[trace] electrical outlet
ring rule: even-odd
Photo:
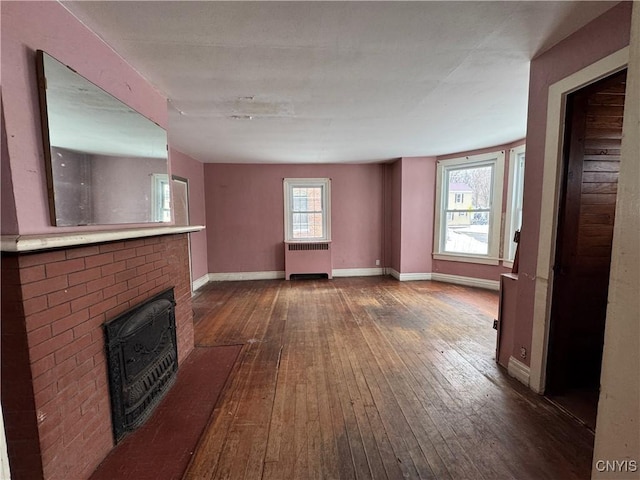
[[[526,359],[527,355],[527,351],[525,347],[521,347],[520,352],[520,356],[522,359]]]
[[[378,258],[375,262],[376,267],[377,266],[380,266],[380,261]]]

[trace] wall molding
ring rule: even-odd
[[[384,268],[377,267],[373,268],[332,269],[333,277],[383,276],[381,275],[389,275],[400,281],[436,281],[473,287],[494,290],[499,290],[499,281],[497,281],[454,275],[435,273],[400,273],[392,268]],[[196,290],[209,282],[224,281],[240,281],[281,279],[285,278],[285,271],[262,271],[260,272],[242,272],[210,273],[201,277],[193,282],[193,290]]]
[[[528,387],[530,378],[530,367],[521,362],[517,359],[511,355],[508,362],[508,371],[509,375],[513,377]]]
[[[285,271],[261,271],[259,272],[237,272],[215,273],[208,273],[208,282],[223,281],[235,281],[258,280],[285,279]]]
[[[333,269],[332,272],[333,277],[348,277],[371,276],[381,276],[385,274],[383,268],[379,267],[373,268],[361,268],[339,269]]]
[[[478,278],[455,275],[438,273],[431,273],[431,280],[473,287],[481,288],[498,291],[499,289],[499,281],[495,280],[490,280]]]
[[[205,274],[192,282],[192,292],[194,292],[205,285],[210,281],[209,274]]]
[[[398,272],[394,269],[390,267],[386,267],[384,270],[386,275],[389,275],[397,279],[398,280],[400,280],[400,273]]]
[[[432,273],[400,273],[398,279],[401,281],[418,281],[425,280],[427,281],[432,280]]]

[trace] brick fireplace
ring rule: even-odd
[[[2,253],[2,400],[12,477],[18,479],[87,478],[114,446],[110,408],[103,324],[168,288],[174,288],[178,362],[182,361],[193,349],[193,322],[189,266],[188,237],[186,232],[28,252]]]

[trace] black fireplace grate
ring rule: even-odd
[[[149,416],[174,382],[178,367],[175,316],[175,302],[172,288],[155,296],[138,306],[105,323],[105,331],[113,430],[116,443],[141,425]]]

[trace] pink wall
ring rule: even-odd
[[[375,261],[382,258],[382,178],[383,166],[378,164],[338,165],[250,165],[204,164],[205,183],[209,273],[284,271],[284,249],[283,178],[331,178],[332,232],[333,269],[360,268],[376,268]]]
[[[401,158],[402,177],[401,194],[401,266],[400,273],[423,273],[432,271],[433,233],[435,191],[436,157]]]
[[[170,159],[172,167],[172,174],[188,179],[189,211],[190,225],[205,225],[206,221],[205,206],[204,171],[204,165],[179,151],[174,149],[170,149]],[[192,262],[192,280],[197,280],[208,273],[207,244],[207,233],[206,229],[199,232],[195,232],[190,234]]]
[[[402,162],[400,159],[385,167],[385,239],[388,239],[385,244],[386,248],[385,257],[385,266],[393,269],[400,274],[401,270],[401,242],[402,234],[401,230],[402,206]]]
[[[121,223],[139,223],[152,221],[152,173],[165,173],[167,169],[167,160],[155,158],[144,158],[118,157],[98,155],[89,155],[91,162],[93,221],[99,224],[114,223],[119,219]],[[118,184],[118,189],[112,186]]]
[[[548,90],[550,85],[568,76],[629,44],[631,9],[631,2],[623,2],[532,61],[531,65],[527,130],[527,142],[523,215],[523,226],[520,247],[520,263],[518,285],[518,301],[516,309],[517,326],[514,341],[514,355],[523,346],[529,350],[531,346],[537,257],[545,141]]]
[[[2,53],[1,60],[3,105],[7,138],[8,159],[12,176],[17,225],[6,224],[3,216],[3,234],[33,234],[91,229],[96,231],[97,227],[50,227],[46,188],[35,65],[35,49],[41,49],[68,65],[88,79],[160,125],[167,127],[166,100],[143,78],[117,55],[93,33],[81,24],[59,2],[45,1],[41,2],[2,2]],[[6,161],[4,154],[1,161]]]

